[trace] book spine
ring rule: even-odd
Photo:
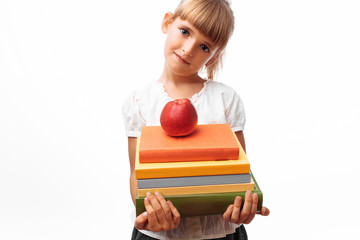
[[[174,167],[163,167],[147,169],[135,169],[137,179],[159,178],[178,177],[204,176],[215,175],[239,174],[246,174],[250,172],[250,163],[245,164],[231,164],[225,165],[191,166],[187,167],[187,166],[172,168]]]
[[[180,162],[203,161],[226,160],[233,160],[239,158],[239,147],[234,147],[232,148],[210,149],[209,148],[187,149],[186,150],[182,149],[161,149],[145,150],[139,149],[139,163],[150,163],[173,162]]]
[[[254,184],[253,182],[251,183],[232,184],[214,185],[193,186],[181,187],[160,188],[142,189],[138,189],[138,197],[142,197],[146,196],[146,193],[149,192],[153,193],[158,192],[165,196],[182,195],[197,194],[216,193],[235,192],[239,192],[243,191],[252,190],[254,189]]]
[[[235,193],[211,194],[186,195],[184,196],[165,196],[165,200],[170,200],[177,209],[182,217],[201,216],[209,215],[222,214],[225,212],[229,205],[233,204],[236,196],[241,196],[244,200],[246,192],[233,192]],[[144,202],[144,197],[136,197],[136,215],[138,215],[145,211]],[[262,206],[262,200],[263,196],[261,192],[254,190],[253,192],[258,194],[258,203],[257,210],[260,211]],[[242,203],[241,209],[243,205]]]
[[[202,176],[187,177],[165,178],[141,179],[137,179],[137,185],[138,189],[151,188],[177,187],[184,186],[189,186],[212,185],[228,184],[245,183],[251,183],[251,177],[250,173],[248,174],[236,174],[224,175]]]

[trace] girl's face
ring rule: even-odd
[[[164,18],[162,26],[162,32],[167,34],[165,45],[164,53],[167,67],[175,74],[181,76],[191,76],[198,73],[201,68],[205,65],[207,66],[215,62],[218,56],[216,53],[217,47],[215,43],[201,33],[191,24],[187,21],[178,18],[171,22],[170,19],[171,14],[167,13]]]

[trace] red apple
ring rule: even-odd
[[[185,98],[181,99],[177,99],[173,101],[168,102],[164,107],[161,114],[160,118],[160,122],[162,127],[167,135],[174,136],[184,136],[188,135],[194,131],[197,125],[198,118],[196,110],[189,99]]]

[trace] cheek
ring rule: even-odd
[[[166,39],[166,41],[165,45],[169,48],[179,48],[181,46],[182,42],[181,38],[178,37],[176,33],[172,32],[170,33],[169,33]]]
[[[204,55],[200,53],[200,54],[197,55],[197,57],[198,57],[196,62],[197,62],[200,67],[201,67],[207,63],[210,59],[210,57],[208,56],[204,56]]]
[[[209,56],[209,55],[205,57],[204,64],[204,65],[210,61],[211,61],[211,60],[214,56],[216,54],[211,54],[211,56]]]
[[[165,46],[165,52],[167,52],[172,51],[173,47],[174,49],[173,42],[171,39],[171,38],[168,37],[166,40],[165,44],[164,48]]]
[[[168,38],[167,38],[164,45],[164,52],[166,53],[169,49],[170,48]]]

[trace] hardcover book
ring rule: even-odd
[[[162,178],[179,177],[202,176],[220,175],[233,174],[245,174],[250,173],[250,163],[245,153],[240,144],[236,139],[239,149],[239,155],[238,159],[234,160],[223,160],[205,161],[183,162],[175,162],[153,163],[140,163],[139,158],[139,147],[142,137],[140,135],[137,139],[137,146],[135,164],[136,179]]]
[[[244,202],[245,194],[247,192],[242,192],[218,193],[199,194],[183,195],[168,196],[164,196],[166,200],[170,200],[174,205],[177,209],[182,217],[201,216],[207,215],[222,214],[224,213],[229,205],[234,203],[235,196],[241,196]],[[260,188],[253,175],[252,174],[252,179],[254,183],[254,189],[252,192],[258,194],[258,200],[259,198],[257,209],[259,211],[261,210],[263,201],[263,194]],[[136,215],[138,215],[145,211],[144,202],[144,197],[136,197]],[[244,205],[242,203],[241,207]]]
[[[245,183],[251,183],[251,177],[250,173],[247,174],[237,174],[223,175],[203,176],[185,177],[165,178],[143,179],[137,179],[137,185],[138,189],[151,188],[159,188],[172,187],[189,186],[212,185],[230,184]]]
[[[211,193],[237,192],[251,190],[255,189],[254,188],[254,184],[255,183],[252,182],[248,183],[233,184],[213,185],[190,186],[178,187],[157,188],[143,189],[138,189],[138,196],[141,197],[145,197],[147,192],[156,193],[154,192],[159,192],[163,195],[167,196],[180,195],[200,194]]]
[[[141,140],[139,150],[139,162],[142,163],[167,162],[202,161],[223,160],[231,160],[238,159],[239,155],[239,144],[235,135],[228,124],[208,124],[206,125],[198,125],[192,134],[182,137],[174,137],[166,135],[161,126],[146,126],[142,128],[141,135]]]

